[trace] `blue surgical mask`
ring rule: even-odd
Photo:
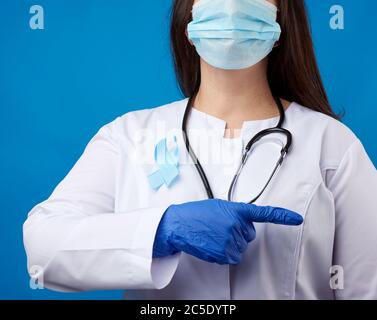
[[[271,3],[265,0],[201,0],[193,5],[193,21],[188,24],[188,36],[195,46],[198,53],[205,61],[216,68],[232,70],[243,69],[253,66],[266,57],[272,50],[275,43],[280,39],[281,29],[277,21],[277,7]]]

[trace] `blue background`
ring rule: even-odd
[[[75,163],[90,139],[102,125],[131,110],[161,105],[181,98],[174,76],[170,57],[168,41],[169,10],[172,0],[127,1],[115,0],[42,0],[34,1],[12,0],[0,0],[0,135],[1,139],[0,176],[0,220],[0,299],[38,299],[42,298],[63,299],[121,298],[121,291],[68,294],[55,293],[47,290],[30,290],[26,267],[26,260],[22,240],[22,225],[29,210],[36,204],[46,199],[55,187]],[[334,109],[347,111],[344,121],[362,140],[372,160],[377,164],[377,144],[374,124],[377,113],[375,95],[377,91],[376,31],[377,1],[373,0],[308,0],[308,4],[317,54],[322,74]],[[329,28],[329,8],[335,4],[343,5],[345,10],[345,30],[335,31]],[[45,30],[31,30],[29,26],[29,8],[35,4],[43,5],[45,12]]]

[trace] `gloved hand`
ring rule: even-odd
[[[178,205],[171,205],[165,212],[160,222],[155,238],[153,253],[154,258],[164,257],[182,251],[203,260],[220,264],[237,264],[241,262],[242,254],[246,249],[249,242],[255,239],[256,234],[253,222],[267,222],[288,225],[300,225],[303,221],[302,216],[286,209],[227,201],[216,199],[185,203]]]

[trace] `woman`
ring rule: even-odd
[[[42,278],[46,287],[62,291],[102,289],[128,289],[126,298],[173,299],[312,299],[377,298],[377,250],[377,202],[373,191],[377,189],[376,171],[358,138],[338,120],[329,105],[316,63],[303,0],[292,1],[284,0],[175,0],[172,17],[171,40],[178,81],[187,99],[157,108],[128,113],[103,126],[90,142],[79,160],[49,198],[32,209],[24,226],[24,240],[29,266],[41,266],[41,272],[31,276]],[[255,140],[251,149],[249,141],[262,131]]]

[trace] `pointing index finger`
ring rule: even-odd
[[[263,222],[286,225],[291,225],[295,226],[303,224],[303,217],[300,215],[290,210],[278,207],[264,206],[258,206],[251,204],[246,204],[241,213],[246,221],[259,222]]]

